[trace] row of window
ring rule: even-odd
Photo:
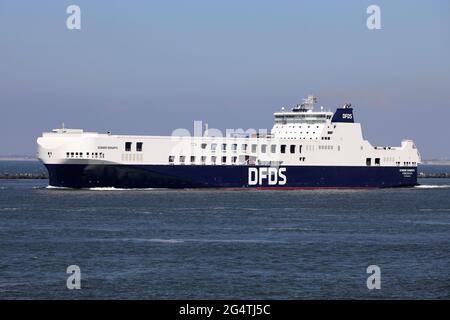
[[[403,162],[404,167],[405,166],[416,165],[416,162]],[[380,165],[381,163],[380,158],[375,158],[374,161],[374,165]],[[366,164],[367,166],[371,166],[372,164],[371,158],[366,158]],[[396,164],[398,166],[400,166],[401,162],[397,161]]]
[[[289,124],[296,124],[300,123],[307,124],[313,124],[311,125],[318,124],[326,124],[327,122],[323,120],[305,120],[301,121],[301,122],[295,119],[275,119],[275,123],[278,124],[284,125]]]
[[[141,153],[138,154],[134,153],[122,153],[121,157],[122,161],[132,161],[130,162],[137,161],[143,161],[143,154]]]
[[[86,152],[85,154],[86,158],[96,159],[97,158],[101,158],[101,159],[105,157],[104,153],[100,152]],[[84,158],[84,153],[82,152],[66,152],[66,158]]]
[[[179,156],[179,160],[180,164],[184,164],[186,161],[186,156]],[[236,164],[237,162],[237,156],[232,156],[231,158],[231,162],[232,164]],[[212,156],[211,158],[211,162],[212,164],[216,164],[217,162],[217,158],[216,156]],[[175,160],[175,156],[169,156],[169,163],[173,164]],[[222,156],[221,158],[222,164],[226,164],[227,162],[227,158],[226,156]],[[201,163],[204,164],[206,163],[207,157],[205,156],[201,156]],[[196,157],[194,156],[190,156],[190,161],[191,163],[195,163],[196,161]]]
[[[280,145],[280,153],[286,153],[288,146],[291,154],[296,153],[296,149],[301,154],[303,145],[296,146],[298,145],[288,145],[282,144],[284,145]],[[268,153],[270,148],[270,153],[278,153],[277,149],[278,145],[270,145],[262,144],[259,149],[261,153]],[[251,144],[251,153],[257,153],[258,148],[258,144]],[[238,144],[231,144],[231,152],[238,152]],[[241,144],[241,152],[247,152],[248,148],[248,144]],[[218,144],[213,143],[211,146],[211,151],[216,152]],[[227,152],[227,144],[222,144],[221,147],[222,152]],[[202,149],[206,149],[208,144],[204,143],[200,145]]]
[[[371,166],[372,164],[372,158],[366,158],[366,164],[367,166]],[[374,164],[376,165],[380,165],[380,158],[375,158]]]
[[[185,164],[188,157],[184,156],[179,156],[179,163],[181,164]],[[229,158],[231,159],[231,164],[237,164],[238,160],[238,156],[233,156]],[[218,157],[212,155],[210,159],[212,164],[217,164]],[[174,164],[175,160],[175,156],[170,155],[168,159],[169,164]],[[228,158],[227,156],[222,156],[221,159],[221,163],[223,164],[227,164]],[[189,158],[190,160],[191,165],[192,164],[196,163],[196,157],[194,156],[190,156]],[[200,158],[200,162],[205,165],[207,158],[206,156],[202,156]],[[254,164],[254,161],[252,162],[247,155],[245,162],[247,163]],[[303,162],[307,159],[304,157],[300,157],[299,160]]]
[[[283,136],[283,139],[290,140],[311,140],[315,139],[313,140],[318,140],[318,137],[308,137],[310,138],[306,137],[304,137],[290,136],[292,137],[288,136]],[[329,138],[328,140],[330,140]]]
[[[318,146],[319,150],[333,150],[333,146],[331,145],[320,145]]]
[[[136,145],[136,151],[138,152],[142,152],[143,148],[143,142],[137,142]],[[125,151],[130,152],[132,148],[132,142],[125,142]]]
[[[301,130],[302,126],[300,125],[294,126],[296,125],[288,126],[281,126],[275,125],[275,128],[281,127],[284,128],[300,128]],[[309,129],[310,127],[308,124],[307,128]],[[316,126],[316,128],[319,128],[319,126]]]
[[[403,165],[406,166],[410,166],[412,165],[414,166],[418,163],[414,162],[403,162]],[[400,166],[401,164],[400,160],[399,162],[398,160],[396,163],[397,166]]]
[[[284,132],[280,132],[280,134],[298,134],[302,135],[303,133],[304,132],[289,131],[282,131]],[[309,133],[311,132],[306,132],[307,135],[311,134]],[[316,133],[317,132],[313,132],[311,133],[315,135]]]

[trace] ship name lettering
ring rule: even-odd
[[[252,186],[253,185],[261,185],[265,184],[270,185],[285,185],[287,181],[286,172],[286,168],[267,167],[263,167],[257,168],[253,167],[248,169],[248,185]]]

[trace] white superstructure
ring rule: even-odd
[[[269,135],[240,135],[224,137],[211,137],[205,136],[193,137],[117,135],[109,133],[86,132],[80,129],[56,129],[51,132],[47,132],[38,138],[38,157],[46,164],[111,164],[182,165],[260,165],[321,166],[388,166],[407,167],[416,166],[421,161],[419,153],[412,140],[403,140],[400,146],[374,146],[363,137],[360,123],[333,121],[333,113],[328,111],[314,111],[315,97],[309,96],[304,103],[288,111],[284,110],[274,113],[275,123]],[[348,104],[340,110],[351,109]]]

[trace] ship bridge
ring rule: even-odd
[[[333,113],[329,111],[323,111],[323,107],[321,107],[321,111],[314,111],[314,106],[317,101],[316,97],[309,95],[302,103],[296,106],[289,111],[285,111],[285,107],[279,112],[274,112],[275,122],[271,132],[275,137],[287,139],[296,139],[319,140],[325,130],[330,129]]]

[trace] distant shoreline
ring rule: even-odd
[[[425,160],[420,164],[425,165],[437,165],[435,166],[444,165],[450,165],[450,160]]]
[[[16,157],[18,158],[6,157],[0,157],[0,161],[38,161],[38,159],[36,158],[24,158]]]

